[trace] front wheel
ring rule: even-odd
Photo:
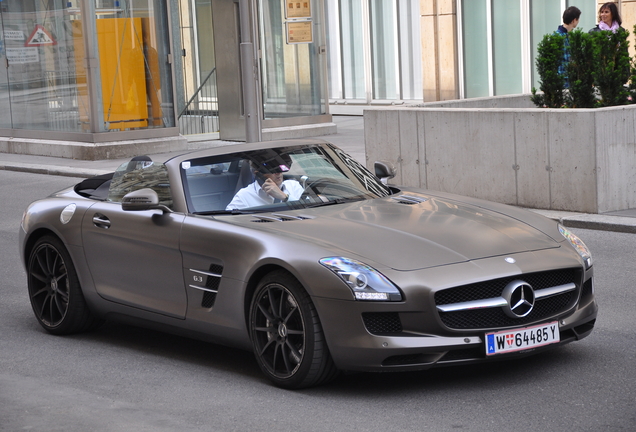
[[[262,371],[279,387],[295,389],[323,384],[336,376],[337,370],[330,356],[317,312],[309,296],[298,281],[286,271],[276,271],[269,274],[262,279],[253,296],[250,311],[250,334],[256,359]]]
[[[44,236],[37,241],[31,251],[28,262],[28,286],[29,298],[35,315],[39,323],[50,333],[61,335],[75,333],[93,328],[99,324],[86,305],[75,269],[68,252],[60,240],[52,236]]]

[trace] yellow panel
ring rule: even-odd
[[[99,51],[104,111],[104,121],[109,124],[108,129],[123,129],[148,127],[148,105],[146,89],[142,27],[141,18],[113,18],[96,20]]]

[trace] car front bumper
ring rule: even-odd
[[[454,330],[444,327],[436,316],[437,312],[421,308],[415,313],[407,303],[383,304],[318,298],[314,298],[332,357],[340,370],[373,371],[399,371],[420,370],[441,366],[475,363],[525,356],[582,339],[591,333],[597,316],[598,306],[594,296],[590,294],[583,298],[571,309],[564,313],[546,320],[521,325],[514,327],[471,330]],[[486,356],[485,334],[493,331],[512,330],[558,320],[560,338],[559,342],[548,345],[515,352]],[[370,328],[369,314],[381,318],[385,316],[394,321],[396,316],[403,325],[400,331],[390,331],[391,327],[387,325],[388,331],[380,335]],[[430,331],[426,332],[409,330],[417,326],[408,323],[425,323]]]

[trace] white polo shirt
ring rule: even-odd
[[[243,209],[251,207],[255,207],[274,203],[275,199],[264,191],[261,187],[259,183],[256,181],[246,187],[238,191],[226,208],[226,210],[238,209]],[[295,180],[286,180],[281,183],[280,189],[289,196],[288,201],[294,201],[300,199],[304,191],[303,187]]]

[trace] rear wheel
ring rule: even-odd
[[[285,388],[296,389],[322,384],[336,377],[337,370],[330,356],[316,310],[309,296],[298,281],[286,271],[275,271],[264,277],[256,290],[252,299],[250,311],[250,329],[252,344],[258,364],[264,373],[278,386]]]
[[[38,322],[50,333],[61,335],[75,333],[87,330],[99,324],[86,305],[75,269],[68,252],[60,240],[52,236],[44,236],[36,242],[30,254],[28,262],[28,289],[30,302]]]

